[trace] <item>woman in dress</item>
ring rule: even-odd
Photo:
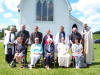
[[[82,43],[81,45],[78,41],[78,38],[75,38],[74,40],[74,44],[72,46],[72,52],[73,54],[71,55],[75,57],[75,63],[76,69],[78,69],[82,67],[84,67],[84,61],[83,50]]]
[[[14,60],[15,58],[17,63],[18,62],[20,66],[20,68],[23,68],[22,63],[23,56],[25,55],[24,52],[25,54],[25,49],[23,44],[22,43],[23,39],[22,41],[22,37],[18,37],[16,41],[15,42],[16,44],[15,49],[15,53]]]
[[[57,47],[58,51],[58,60],[59,66],[65,67],[69,67],[70,65],[70,54],[67,52],[69,52],[69,48],[68,47],[65,43],[65,38],[61,38],[61,43],[59,43]]]

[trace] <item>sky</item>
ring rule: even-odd
[[[77,18],[84,23],[85,23],[89,24],[87,25],[90,26],[92,31],[94,32],[95,31],[99,31],[100,29],[100,0],[68,0],[72,8],[71,14],[75,17]],[[0,0],[0,26],[1,28],[7,25],[11,25],[13,24],[17,25],[18,23],[18,16],[17,7],[20,1],[21,0]]]

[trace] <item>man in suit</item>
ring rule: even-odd
[[[35,42],[35,38],[39,38],[39,44],[43,43],[42,42],[42,37],[43,37],[42,33],[37,30],[39,29],[38,26],[35,26],[34,28],[34,32],[32,33],[30,38],[31,40],[31,44],[34,44]]]

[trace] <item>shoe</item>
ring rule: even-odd
[[[80,69],[77,65],[76,68],[76,69]]]
[[[91,62],[86,63],[89,65],[90,65],[93,63]]]
[[[32,65],[30,63],[28,66],[31,71],[32,69]]]
[[[49,70],[50,70],[49,66],[45,66],[46,69]]]

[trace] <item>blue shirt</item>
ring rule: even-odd
[[[31,54],[35,53],[39,53],[42,54],[43,53],[43,49],[41,44],[32,44],[31,47]]]

